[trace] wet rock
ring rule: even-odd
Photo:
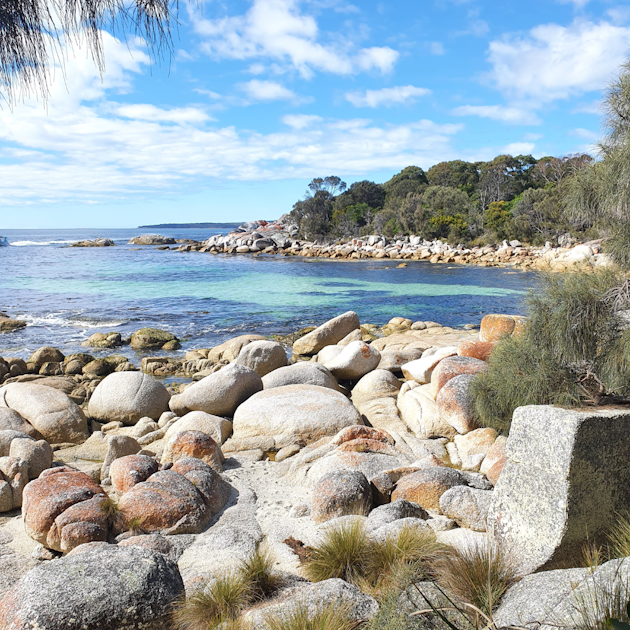
[[[65,357],[59,350],[51,347],[41,347],[33,353],[27,363],[31,363],[38,369],[46,363],[51,362],[56,363],[63,362]]]
[[[75,630],[139,630],[167,630],[170,626],[173,602],[183,593],[183,583],[176,564],[163,555],[135,546],[122,546],[103,544],[88,545],[79,553],[40,565],[29,572],[0,600],[0,614],[5,628],[13,630],[29,630],[36,628]]]
[[[173,341],[177,341],[177,338],[171,333],[162,330],[150,328],[143,328],[133,333],[131,337],[130,344],[134,350],[155,349],[162,349],[166,343]]]
[[[91,417],[103,422],[120,421],[128,425],[134,425],[141,417],[159,418],[162,413],[168,409],[170,394],[160,382],[150,376],[136,372],[118,372],[109,375],[97,386],[89,401],[88,413]]]
[[[122,346],[122,338],[120,333],[114,332],[108,333],[93,333],[86,341],[82,342],[81,346],[100,348],[112,348]]]
[[[3,315],[0,315],[0,332],[4,333],[7,332],[12,332],[19,329],[23,328],[27,326],[27,321],[12,319]]]

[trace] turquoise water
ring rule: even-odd
[[[537,282],[535,274],[495,268],[482,268],[409,261],[406,268],[395,268],[399,261],[339,261],[247,255],[236,256],[160,251],[150,247],[127,246],[128,239],[147,230],[103,230],[35,231],[2,231],[12,245],[0,248],[0,308],[31,323],[25,330],[0,336],[0,355],[26,356],[34,349],[45,344],[62,348],[66,353],[80,351],[80,342],[94,332],[117,330],[124,335],[147,325],[169,330],[186,340],[183,348],[210,346],[237,334],[254,331],[262,334],[285,333],[307,325],[316,324],[347,310],[357,310],[362,322],[381,324],[397,315],[455,326],[479,322],[484,315],[491,312],[522,313],[524,293]],[[117,247],[89,249],[67,247],[68,242],[99,236],[113,238]],[[164,230],[160,233],[178,238],[205,239],[221,230]]]

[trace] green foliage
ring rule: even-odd
[[[498,344],[488,361],[488,370],[475,379],[472,389],[478,419],[485,425],[508,432],[513,410],[519,406],[533,404],[554,404],[562,406],[574,406],[588,402],[597,403],[605,395],[625,395],[630,393],[630,332],[621,330],[621,322],[614,303],[615,288],[622,284],[623,278],[613,269],[601,269],[594,273],[578,272],[559,274],[542,274],[539,288],[528,297],[529,322],[523,334],[516,338],[509,337]]]
[[[486,229],[496,232],[499,236],[499,238],[505,238],[508,229],[512,219],[512,214],[505,201],[496,201],[490,203],[484,213],[484,221]]]
[[[361,625],[352,619],[352,610],[349,605],[341,603],[334,603],[313,611],[304,605],[296,608],[289,615],[280,617],[269,617],[265,622],[267,630],[353,630]]]

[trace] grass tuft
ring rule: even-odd
[[[248,599],[251,601],[259,601],[270,597],[276,592],[282,583],[282,579],[280,575],[274,571],[274,561],[271,555],[267,552],[257,549],[250,558],[244,561],[239,568],[239,574],[247,588]]]
[[[630,519],[626,516],[618,516],[609,536],[611,545],[611,558],[626,558],[630,556]]]
[[[198,589],[191,595],[178,601],[175,605],[173,616],[173,625],[176,630],[211,630],[225,622],[234,621],[239,615],[247,595],[247,588],[240,576],[227,575]]]
[[[287,616],[279,618],[269,618],[264,621],[268,630],[353,630],[361,625],[352,618],[350,606],[345,604],[333,603],[314,612],[305,606],[300,606],[293,611]]]
[[[439,585],[464,603],[474,606],[490,618],[506,591],[519,580],[517,566],[508,552],[494,545],[478,545],[474,544],[461,549],[454,549],[442,554],[432,562],[432,570]]]

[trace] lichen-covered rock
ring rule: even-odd
[[[145,349],[161,349],[166,343],[177,340],[176,336],[166,331],[150,328],[144,328],[132,333],[130,344],[134,350]]]
[[[457,433],[456,429],[447,422],[442,415],[435,400],[425,391],[420,387],[408,388],[403,386],[397,400],[397,405],[402,421],[417,438],[426,439],[444,437],[451,438]]]
[[[444,385],[436,397],[436,401],[440,417],[443,421],[451,426],[460,434],[465,434],[477,428],[474,413],[474,401],[470,391],[470,388],[475,376],[467,374],[462,374],[451,379]]]
[[[203,411],[211,415],[232,417],[238,406],[256,393],[263,389],[262,381],[259,375],[253,370],[244,366],[233,363],[206,377],[187,388],[180,394],[173,397],[170,402],[170,407],[173,412],[183,415],[191,411]]]
[[[386,350],[381,352],[381,359],[377,367],[379,369],[387,370],[392,372],[399,373],[402,371],[402,365],[412,362],[421,358],[423,352],[419,349],[411,348],[404,348],[396,350]]]
[[[468,486],[468,481],[464,474],[457,470],[446,467],[435,466],[437,467],[426,468],[402,477],[398,482],[392,494],[392,502],[402,499],[415,503],[426,509],[440,511],[440,497],[448,490],[457,486]]]
[[[103,489],[86,474],[65,466],[44,470],[39,477],[27,485],[23,493],[23,514],[25,529],[28,535],[48,548],[63,552],[67,552],[80,544],[93,541],[103,541],[107,539],[109,514],[105,506],[107,496]]]
[[[210,436],[213,440],[219,444],[223,444],[229,438],[232,433],[232,423],[224,418],[206,413],[202,411],[191,411],[171,424],[167,430],[164,439],[168,440],[177,433],[191,430],[200,431]]]
[[[11,383],[0,388],[0,406],[5,406],[17,412],[35,428],[44,439],[50,443],[81,443],[87,438],[88,434],[86,417],[80,407],[73,402],[66,394],[59,390],[35,383]]]
[[[147,480],[152,475],[158,471],[159,467],[155,459],[146,455],[136,454],[132,454],[115,459],[111,464],[109,471],[109,475],[113,487],[120,492],[126,492],[137,484]]]
[[[361,425],[356,425],[343,429],[332,439],[331,444],[339,445],[356,440],[371,440],[392,446],[396,445],[394,440],[390,434],[383,430],[378,429]]]
[[[452,356],[444,359],[439,363],[432,373],[431,378],[431,393],[434,399],[435,399],[442,388],[448,381],[457,376],[464,374],[469,374],[474,375],[484,372],[488,367],[485,362],[475,358],[458,356]]]
[[[298,609],[306,609],[311,616],[330,606],[342,606],[348,608],[350,619],[358,625],[368,621],[377,614],[379,607],[378,603],[371,597],[361,592],[357,587],[337,578],[333,578],[293,589],[290,593],[286,593],[277,601],[272,600],[245,613],[242,618],[256,630],[261,630],[267,627],[266,620],[288,620]]]
[[[80,345],[88,347],[105,348],[114,348],[122,345],[122,339],[121,334],[116,332],[104,333],[97,333],[99,332],[93,334],[85,341]]]
[[[498,436],[488,451],[481,465],[479,470],[482,474],[487,475],[490,469],[498,462],[506,457],[506,448],[507,436]]]
[[[279,343],[266,340],[258,340],[245,345],[241,350],[235,361],[236,363],[252,369],[262,378],[267,374],[277,369],[288,365],[288,361],[286,353],[284,349]]]
[[[147,417],[156,419],[169,408],[170,394],[160,382],[148,375],[137,372],[116,372],[103,379],[96,388],[89,401],[88,413],[91,417],[103,422],[118,421],[128,425],[134,425],[140,418]]]
[[[265,375],[262,379],[264,389],[270,389],[287,385],[314,385],[322,387],[327,387],[336,391],[340,391],[340,388],[336,380],[329,370],[319,363],[309,362],[300,362],[295,364],[279,368]]]
[[[311,511],[311,517],[317,522],[323,522],[337,517],[349,515],[360,515],[367,516],[372,508],[372,492],[369,482],[361,472],[355,471],[332,471],[323,476],[316,485],[313,491]]]
[[[460,356],[475,358],[487,362],[497,342],[486,342],[478,340],[473,340],[471,341],[465,341],[457,346],[457,354]]]
[[[485,532],[487,528],[486,524],[489,510],[493,495],[492,491],[484,490],[463,486],[456,486],[446,491],[440,498],[439,503],[441,512],[446,516],[456,521],[459,526],[465,528],[480,532]]]
[[[586,411],[568,410],[547,406],[528,406],[515,409],[506,448],[508,460],[496,485],[488,523],[493,540],[512,549],[522,572],[553,569],[580,556],[587,541],[594,544],[604,543],[611,524],[610,515],[625,510],[630,503],[630,468],[627,464],[627,455],[630,448],[630,415],[627,411],[612,409],[598,409]]]
[[[213,470],[203,461],[192,458],[179,460],[170,469],[157,472],[144,481],[135,485],[121,496],[119,503],[121,518],[117,521],[115,531],[124,531],[132,527],[140,528],[144,532],[161,531],[172,534],[201,532],[213,516],[221,510],[229,498],[230,486]]]
[[[433,371],[442,360],[450,356],[456,355],[457,351],[456,347],[447,346],[439,349],[434,353],[402,365],[401,370],[405,378],[416,381],[421,384],[428,384],[431,380],[431,376]]]
[[[214,470],[222,473],[224,457],[219,446],[212,437],[200,431],[189,430],[175,433],[168,441],[161,460],[161,464],[173,463],[181,459],[192,457],[202,460]]]
[[[362,341],[357,340],[352,342],[345,346],[339,354],[331,360],[324,362],[324,366],[338,379],[351,380],[357,380],[373,370],[378,366],[381,357],[379,351]]]
[[[328,388],[309,385],[290,385],[262,391],[256,394],[239,406],[234,415],[234,439],[258,438],[262,436],[271,440],[276,449],[293,444],[305,445],[314,442],[323,436],[333,436],[345,427],[359,424],[363,424],[359,413],[344,395]]]
[[[172,604],[183,592],[183,583],[176,564],[163,555],[135,546],[122,546],[103,544],[88,545],[78,553],[50,562],[43,563],[26,574],[0,601],[0,616],[3,630],[31,630],[38,628],[49,630],[139,630],[166,630],[171,627]]]
[[[496,314],[487,315],[482,319],[480,331],[479,340],[483,342],[497,342],[506,336],[519,335],[522,331],[527,320],[523,317],[517,316]]]
[[[358,315],[353,311],[349,311],[328,321],[316,329],[295,341],[293,345],[293,353],[300,355],[312,355],[317,354],[324,346],[334,345],[343,339],[354,330],[360,328]]]

